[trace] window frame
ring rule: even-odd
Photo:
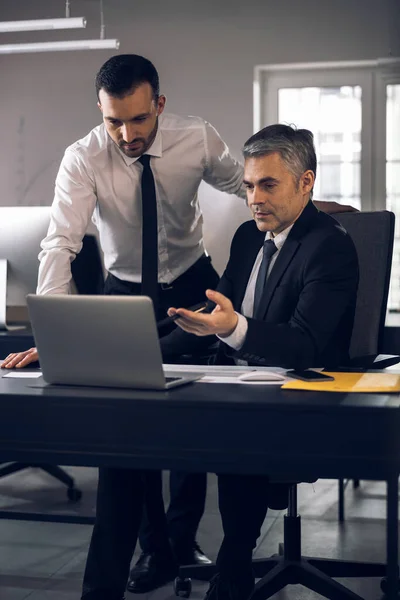
[[[344,85],[361,86],[362,94],[361,166],[360,187],[361,207],[363,211],[386,210],[386,85],[400,84],[400,58],[391,58],[366,61],[342,61],[264,65],[257,65],[254,70],[253,95],[254,133],[266,125],[278,122],[278,90],[283,87],[339,87]]]

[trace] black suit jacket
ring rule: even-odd
[[[288,237],[278,255],[267,282],[261,305],[262,319],[248,318],[248,332],[242,348],[237,352],[221,341],[216,363],[231,364],[234,358],[241,358],[253,365],[269,365],[290,368],[331,367],[346,363],[353,325],[358,283],[358,263],[356,251],[350,237],[336,220],[321,212],[310,201],[293,226]],[[230,298],[236,311],[241,312],[241,306],[253,265],[265,238],[265,233],[259,231],[253,220],[241,224],[233,239],[229,261],[217,290]],[[180,330],[163,339],[161,344],[166,359],[171,354],[196,352],[211,342],[210,338],[197,338]]]

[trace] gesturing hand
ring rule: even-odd
[[[193,312],[187,309],[171,307],[168,311],[168,315],[171,316],[178,314],[180,318],[176,320],[176,324],[185,331],[200,336],[205,336],[214,334],[222,337],[226,337],[232,333],[237,325],[238,317],[230,300],[221,293],[211,290],[206,290],[206,297],[217,305],[211,314],[206,314]]]

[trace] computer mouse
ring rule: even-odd
[[[271,371],[251,371],[253,372],[246,373],[238,377],[242,381],[283,381],[285,380],[285,375]]]

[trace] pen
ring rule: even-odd
[[[208,302],[204,301],[202,302],[194,305],[186,309],[196,313],[198,313],[203,312],[208,306]],[[166,325],[171,323],[178,319],[182,315],[176,314],[174,315],[166,318],[156,323],[158,328]]]

